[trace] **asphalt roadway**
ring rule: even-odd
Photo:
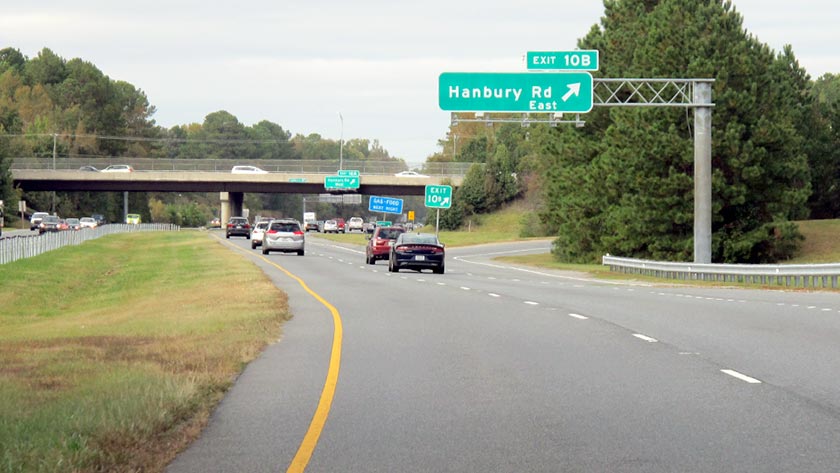
[[[766,291],[597,281],[567,273],[518,267],[492,260],[497,255],[548,251],[547,241],[448,249],[446,273],[388,272],[386,261],[365,265],[363,249],[308,236],[306,256],[254,252],[246,239],[218,241],[254,261],[288,296],[294,318],[285,324],[282,338],[249,364],[212,416],[205,433],[170,465],[167,472],[679,472],[836,472],[840,470],[840,297],[834,293]]]

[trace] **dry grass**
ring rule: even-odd
[[[0,464],[8,471],[161,471],[174,455],[198,435],[210,412],[244,365],[279,336],[281,323],[289,317],[286,297],[252,264],[199,233],[182,232],[175,234],[133,234],[110,237],[4,266],[0,284],[0,293],[9,295],[7,308],[0,315]]]

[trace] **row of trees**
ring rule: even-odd
[[[770,263],[792,257],[802,240],[794,220],[809,218],[836,218],[840,212],[840,76],[828,74],[813,82],[799,65],[790,46],[777,53],[744,30],[741,17],[728,2],[685,0],[605,0],[605,15],[578,44],[581,49],[599,49],[602,63],[596,77],[713,78],[713,262]],[[470,176],[455,196],[466,208],[454,208],[446,218],[448,226],[458,226],[469,213],[491,209],[507,198],[498,165],[504,158],[512,165],[522,191],[529,189],[528,182],[538,182],[537,213],[547,234],[556,236],[553,251],[560,261],[596,263],[604,253],[630,257],[690,261],[693,257],[693,117],[686,109],[598,108],[585,116],[585,128],[533,126],[517,130],[503,127],[496,131],[481,124],[463,123],[453,126],[435,159],[498,163],[486,166],[480,176]],[[476,202],[473,182],[483,181],[484,193]]]
[[[346,160],[394,160],[377,140],[353,139],[345,141],[342,152],[339,141],[322,138],[319,134],[294,135],[280,125],[266,120],[247,127],[226,110],[209,113],[201,123],[185,124],[168,129],[157,126],[152,118],[156,110],[143,91],[126,82],[112,80],[92,64],[80,59],[65,60],[45,47],[35,58],[27,58],[14,48],[0,49],[0,200],[11,202],[24,197],[34,209],[53,209],[61,215],[83,215],[97,212],[117,221],[122,215],[122,195],[118,193],[30,193],[24,196],[13,189],[9,169],[10,161],[17,157],[52,157],[54,152],[60,157],[131,157],[185,159],[228,159],[246,162],[275,159],[294,160],[338,160],[340,151]],[[209,219],[218,205],[216,195],[195,195],[188,201],[175,195],[148,195],[140,193],[132,195],[132,209],[146,218],[188,225]],[[271,196],[260,196],[249,201],[256,212],[271,206]],[[282,200],[282,211],[300,210],[302,201],[298,198]]]

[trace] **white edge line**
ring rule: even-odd
[[[759,380],[748,376],[731,369],[722,369],[721,372],[751,384],[760,384],[763,383]]]
[[[609,285],[628,285],[650,287],[653,284],[639,283],[631,283],[619,281],[613,281],[597,279],[590,279],[552,274],[542,272],[513,266],[495,264],[472,261],[464,258],[470,258],[498,254],[513,253],[511,252],[501,252],[481,255],[457,256],[452,259],[466,263],[480,265],[500,269],[513,270],[537,275],[545,277],[565,279],[590,283],[599,283]]]
[[[568,315],[571,317],[581,320],[588,320],[588,317],[579,314],[573,313],[569,313]]]

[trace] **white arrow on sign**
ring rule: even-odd
[[[567,85],[568,89],[569,89],[567,93],[563,95],[562,99],[564,102],[568,100],[572,95],[579,96],[581,84],[579,83],[573,83]]]
[[[448,205],[450,200],[448,196],[447,198],[443,198],[441,202],[441,206],[444,207]]]

